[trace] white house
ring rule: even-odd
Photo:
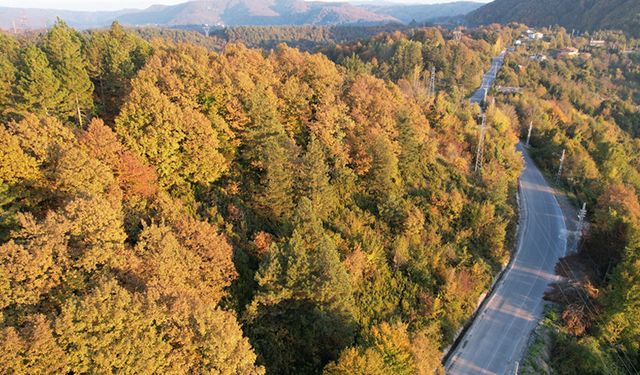
[[[545,34],[531,30],[528,30],[526,31],[528,39],[533,40],[538,40],[543,38]]]
[[[547,60],[547,56],[540,54],[535,54],[537,55],[533,55],[529,56],[529,59],[533,61],[542,62]]]
[[[571,47],[567,47],[567,48],[562,49],[559,54],[560,57],[566,57],[570,58],[578,56],[580,53],[578,49],[576,48]]]

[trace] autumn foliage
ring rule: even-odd
[[[0,362],[7,373],[108,373],[321,374],[428,374],[440,367],[440,353],[473,310],[478,297],[508,257],[509,229],[515,218],[516,179],[523,163],[513,149],[517,138],[504,108],[491,108],[485,166],[481,174],[470,171],[477,138],[477,108],[457,101],[464,94],[449,88],[470,78],[469,88],[506,31],[494,28],[456,44],[437,30],[373,38],[371,44],[385,47],[378,58],[351,45],[350,61],[335,50],[336,60],[281,45],[269,52],[230,43],[217,53],[192,44],[155,40],[149,43],[116,24],[107,30],[78,33],[60,21],[43,36],[19,43],[2,33],[0,39],[0,113]],[[425,73],[436,63],[443,85],[432,98],[422,90]],[[473,70],[450,60],[471,58]],[[356,69],[375,61],[375,69]]]

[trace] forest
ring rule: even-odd
[[[515,95],[499,95],[499,100],[520,119],[522,139],[526,138],[528,125],[532,123],[531,152],[539,166],[547,172],[550,180],[555,179],[562,150],[567,152],[559,184],[579,206],[586,202],[589,224],[584,232],[578,254],[565,259],[557,268],[558,272],[569,279],[569,284],[561,285],[553,299],[561,305],[553,323],[552,366],[558,374],[620,374],[635,373],[640,367],[640,206],[638,198],[640,187],[640,108],[635,105],[640,99],[640,52],[629,48],[637,45],[638,41],[612,31],[587,34],[572,38],[565,29],[548,30],[549,40],[536,42],[509,55],[497,84],[524,88],[523,93]],[[565,47],[573,47],[580,51],[578,56],[567,57],[561,53]],[[530,59],[530,54],[550,54],[543,62]],[[606,42],[604,46],[590,46],[593,38]]]
[[[302,52],[281,44],[269,52],[230,42],[216,52],[193,43],[154,38],[147,40],[115,23],[110,29],[77,32],[60,20],[47,32],[20,36],[0,34],[0,357],[4,373],[112,373],[321,374],[430,374],[440,367],[442,352],[471,313],[497,271],[507,262],[515,219],[516,181],[523,163],[514,148],[518,140],[515,114],[491,107],[485,167],[480,174],[472,172],[479,109],[459,99],[474,82],[449,93],[448,87],[479,77],[509,29],[489,28],[458,42],[444,37],[437,29],[378,37],[364,47],[341,46],[332,52],[339,64],[322,54]],[[439,88],[435,96],[427,94],[428,71],[437,63]],[[475,62],[464,72],[452,59],[465,53]]]

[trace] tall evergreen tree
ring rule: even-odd
[[[15,95],[15,110],[19,113],[31,112],[37,114],[58,115],[62,107],[61,105],[67,93],[62,89],[59,81],[50,67],[46,56],[39,48],[30,43],[21,53],[18,65],[17,82],[14,93]]]
[[[315,373],[327,363],[337,358],[341,349],[352,343],[353,337],[351,311],[351,290],[346,269],[340,261],[335,242],[325,231],[308,198],[302,198],[296,211],[294,222],[295,228],[290,239],[281,246],[273,245],[269,258],[263,263],[257,278],[262,291],[255,299],[248,312],[250,334],[259,353],[263,355],[268,368],[275,374],[298,373]]]
[[[422,68],[423,61],[422,52],[422,44],[416,41],[400,40],[397,44],[395,52],[391,60],[394,79],[400,79],[406,77],[417,67]]]
[[[8,36],[0,32],[0,120],[2,120],[4,113],[12,103],[11,91],[14,83],[16,70],[14,64],[18,48],[17,42]]]
[[[282,125],[278,120],[277,108],[275,104],[277,100],[270,91],[258,85],[251,93],[245,102],[250,120],[241,134],[241,143],[238,149],[237,159],[243,170],[240,177],[249,194],[248,199],[258,214],[271,229],[276,231],[281,224],[289,219],[295,207],[293,192],[294,181],[293,172],[293,161],[298,151],[296,145],[286,134]]]
[[[264,172],[257,196],[255,198],[258,210],[267,218],[271,217],[279,221],[289,219],[295,206],[293,199],[293,191],[294,179],[292,173],[288,150],[274,139],[266,143],[264,159]]]
[[[70,117],[75,117],[78,126],[82,128],[83,118],[92,110],[93,104],[92,96],[93,92],[93,86],[86,69],[86,62],[84,58],[80,36],[62,20],[58,19],[55,24],[44,37],[42,47],[56,76],[59,80],[66,95],[60,112]]]
[[[259,272],[258,280],[263,289],[263,296],[272,301],[280,299],[289,298],[310,300],[322,305],[329,306],[342,310],[348,310],[351,302],[351,292],[345,267],[340,261],[339,254],[334,241],[326,232],[309,199],[303,197],[299,204],[293,221],[295,228],[291,237],[284,245],[275,247]]]
[[[298,188],[300,196],[308,198],[321,219],[325,218],[337,204],[337,199],[335,191],[330,183],[329,169],[327,165],[325,155],[319,141],[313,137],[308,146],[308,148],[302,159],[301,171],[299,181]]]
[[[109,30],[93,33],[88,43],[86,52],[88,63],[87,69],[91,78],[96,85],[96,105],[102,118],[109,122],[116,116],[125,98],[131,87],[130,81],[144,64],[151,51],[149,44],[132,33],[126,31],[119,23],[114,22]]]
[[[15,68],[11,62],[4,54],[0,54],[0,119],[2,118],[3,114],[11,102],[11,90],[15,77]]]

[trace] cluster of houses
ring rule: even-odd
[[[576,57],[578,56],[587,57],[587,58],[591,56],[591,54],[587,52],[582,52],[578,49],[573,47],[568,47],[561,50],[558,55],[559,57],[570,58]],[[589,42],[589,47],[594,48],[598,48],[605,47],[607,44],[605,40],[598,40],[591,38]]]
[[[567,59],[578,57],[587,58],[591,58],[592,54],[586,51],[591,50],[598,48],[606,48],[609,44],[606,40],[590,38],[587,48],[582,50],[572,47],[568,47],[558,50],[554,56]],[[521,35],[520,39],[515,40],[514,45],[510,50],[511,51],[515,50],[515,48],[524,44],[530,41],[542,40],[546,36],[542,33],[534,30],[528,29]],[[543,54],[533,54],[529,56],[529,60],[541,63],[549,58]],[[621,50],[622,53],[627,54],[633,53],[635,52],[634,48],[628,48],[625,45]]]
[[[532,40],[530,41],[536,40],[540,40],[544,38],[544,34],[543,33],[528,29],[523,34],[521,38],[516,40],[514,44],[518,46],[523,44],[523,40]]]

